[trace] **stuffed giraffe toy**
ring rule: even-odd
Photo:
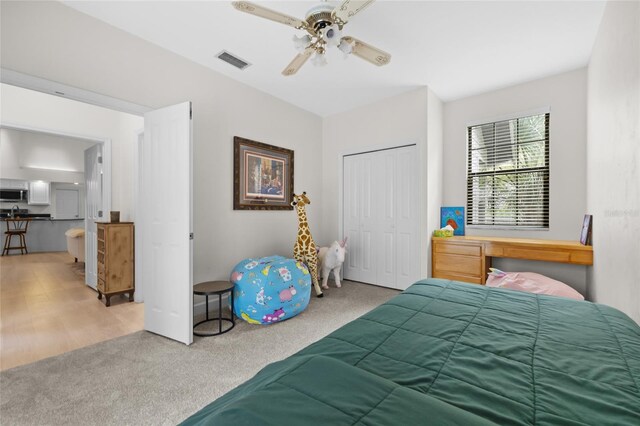
[[[312,281],[317,297],[323,297],[322,291],[319,285],[318,274],[318,263],[317,250],[309,228],[305,209],[305,205],[310,204],[310,201],[306,195],[306,191],[299,195],[293,194],[293,200],[290,204],[296,208],[298,219],[298,230],[297,239],[294,248],[294,259],[298,261],[306,264],[310,271]]]

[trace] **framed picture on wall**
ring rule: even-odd
[[[291,201],[292,201],[294,170],[294,152],[288,149],[246,139],[235,136],[234,141],[234,199],[233,206],[234,210],[292,210]]]
[[[465,236],[465,211],[464,207],[441,207],[441,228],[450,225],[454,230],[454,236]]]
[[[591,215],[586,214],[584,217],[581,231],[580,240],[581,245],[592,245],[592,224],[593,220]]]

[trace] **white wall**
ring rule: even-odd
[[[416,144],[418,148],[420,181],[419,185],[420,203],[422,214],[420,220],[421,240],[421,276],[429,275],[430,260],[428,243],[429,227],[433,218],[429,215],[433,210],[435,204],[439,210],[440,164],[438,144],[443,144],[438,130],[441,126],[441,102],[427,87],[415,90],[346,112],[326,117],[323,122],[322,169],[323,204],[322,209],[322,227],[324,232],[319,240],[321,244],[328,244],[337,239],[341,239],[339,219],[340,205],[340,178],[342,163],[342,155],[370,150],[410,144]],[[433,129],[429,132],[430,123],[429,106],[433,106]]]
[[[481,235],[568,240],[578,241],[582,222],[586,209],[586,68],[569,72],[467,98],[446,103],[444,107],[444,158],[443,205],[456,206],[466,206],[466,161],[467,146],[466,129],[471,122],[485,119],[489,121],[510,114],[530,111],[544,107],[550,107],[550,223],[548,231],[494,230],[466,229],[466,235]],[[493,263],[495,267],[509,271],[529,271],[541,273],[570,284],[582,293],[586,293],[586,267],[580,266],[496,258]]]
[[[2,128],[0,132],[0,145],[4,145],[4,137],[7,132],[10,136],[8,142],[13,143],[18,142],[17,146],[14,146],[13,151],[18,155],[14,158],[2,158],[2,178],[6,173],[9,178],[9,170],[17,168],[22,169],[48,169],[61,171],[84,172],[84,150],[95,144],[94,142],[42,133]],[[11,160],[12,164],[7,164],[6,160]]]
[[[429,89],[428,98],[427,125],[427,135],[426,178],[427,183],[426,196],[426,205],[422,207],[425,208],[427,213],[426,221],[421,228],[423,235],[423,241],[421,245],[423,258],[426,263],[426,276],[432,276],[431,251],[431,239],[432,231],[440,228],[440,208],[443,204],[443,176],[445,168],[444,159],[444,103]]]
[[[42,180],[52,182],[84,182],[84,150],[96,143],[41,133],[20,131],[20,130],[0,128],[0,178],[27,180]],[[14,92],[13,87],[2,85],[3,95],[13,92],[19,97],[22,90],[27,94],[27,90],[20,89]],[[3,92],[6,87],[10,92]]]
[[[157,108],[189,100],[193,103],[194,170],[194,281],[226,278],[235,263],[246,257],[274,254],[291,255],[297,228],[297,220],[294,211],[233,211],[233,136],[239,136],[295,150],[295,191],[307,191],[312,201],[308,211],[312,231],[317,235],[322,235],[320,213],[322,203],[322,120],[314,115],[217,73],[56,2],[1,2],[1,31],[2,67],[62,83],[138,104]],[[172,204],[171,195],[167,193],[167,208],[183,208]],[[125,174],[127,184],[131,186],[131,176]],[[132,163],[121,166],[133,171]]]
[[[587,203],[589,212],[594,215],[593,242],[595,255],[592,270],[589,275],[589,294],[592,299],[618,308],[640,323],[640,97],[640,2],[613,2],[607,3],[588,69]]]

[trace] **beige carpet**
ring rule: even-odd
[[[285,358],[396,295],[398,291],[346,281],[341,289],[331,288],[321,300],[313,297],[307,310],[293,319],[270,326],[257,326],[238,321],[236,327],[228,333],[217,337],[196,338],[192,345],[188,346],[142,331],[0,373],[0,424],[5,425],[35,425],[176,424],[226,392],[250,378],[267,364]]]

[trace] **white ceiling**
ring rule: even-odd
[[[389,65],[378,68],[356,57],[343,60],[342,53],[334,49],[326,55],[330,64],[320,69],[308,62],[294,77],[283,77],[280,73],[296,54],[291,41],[293,35],[303,33],[290,27],[236,11],[227,1],[140,1],[64,1],[67,5],[242,82],[322,116],[334,114],[421,86],[428,86],[445,102],[578,68],[587,64],[604,8],[605,1],[386,1],[378,0],[348,23],[344,32],[391,53],[392,59]],[[260,1],[262,5],[303,19],[307,10],[318,1]],[[241,71],[217,59],[215,55],[224,49],[251,63],[250,67]]]

